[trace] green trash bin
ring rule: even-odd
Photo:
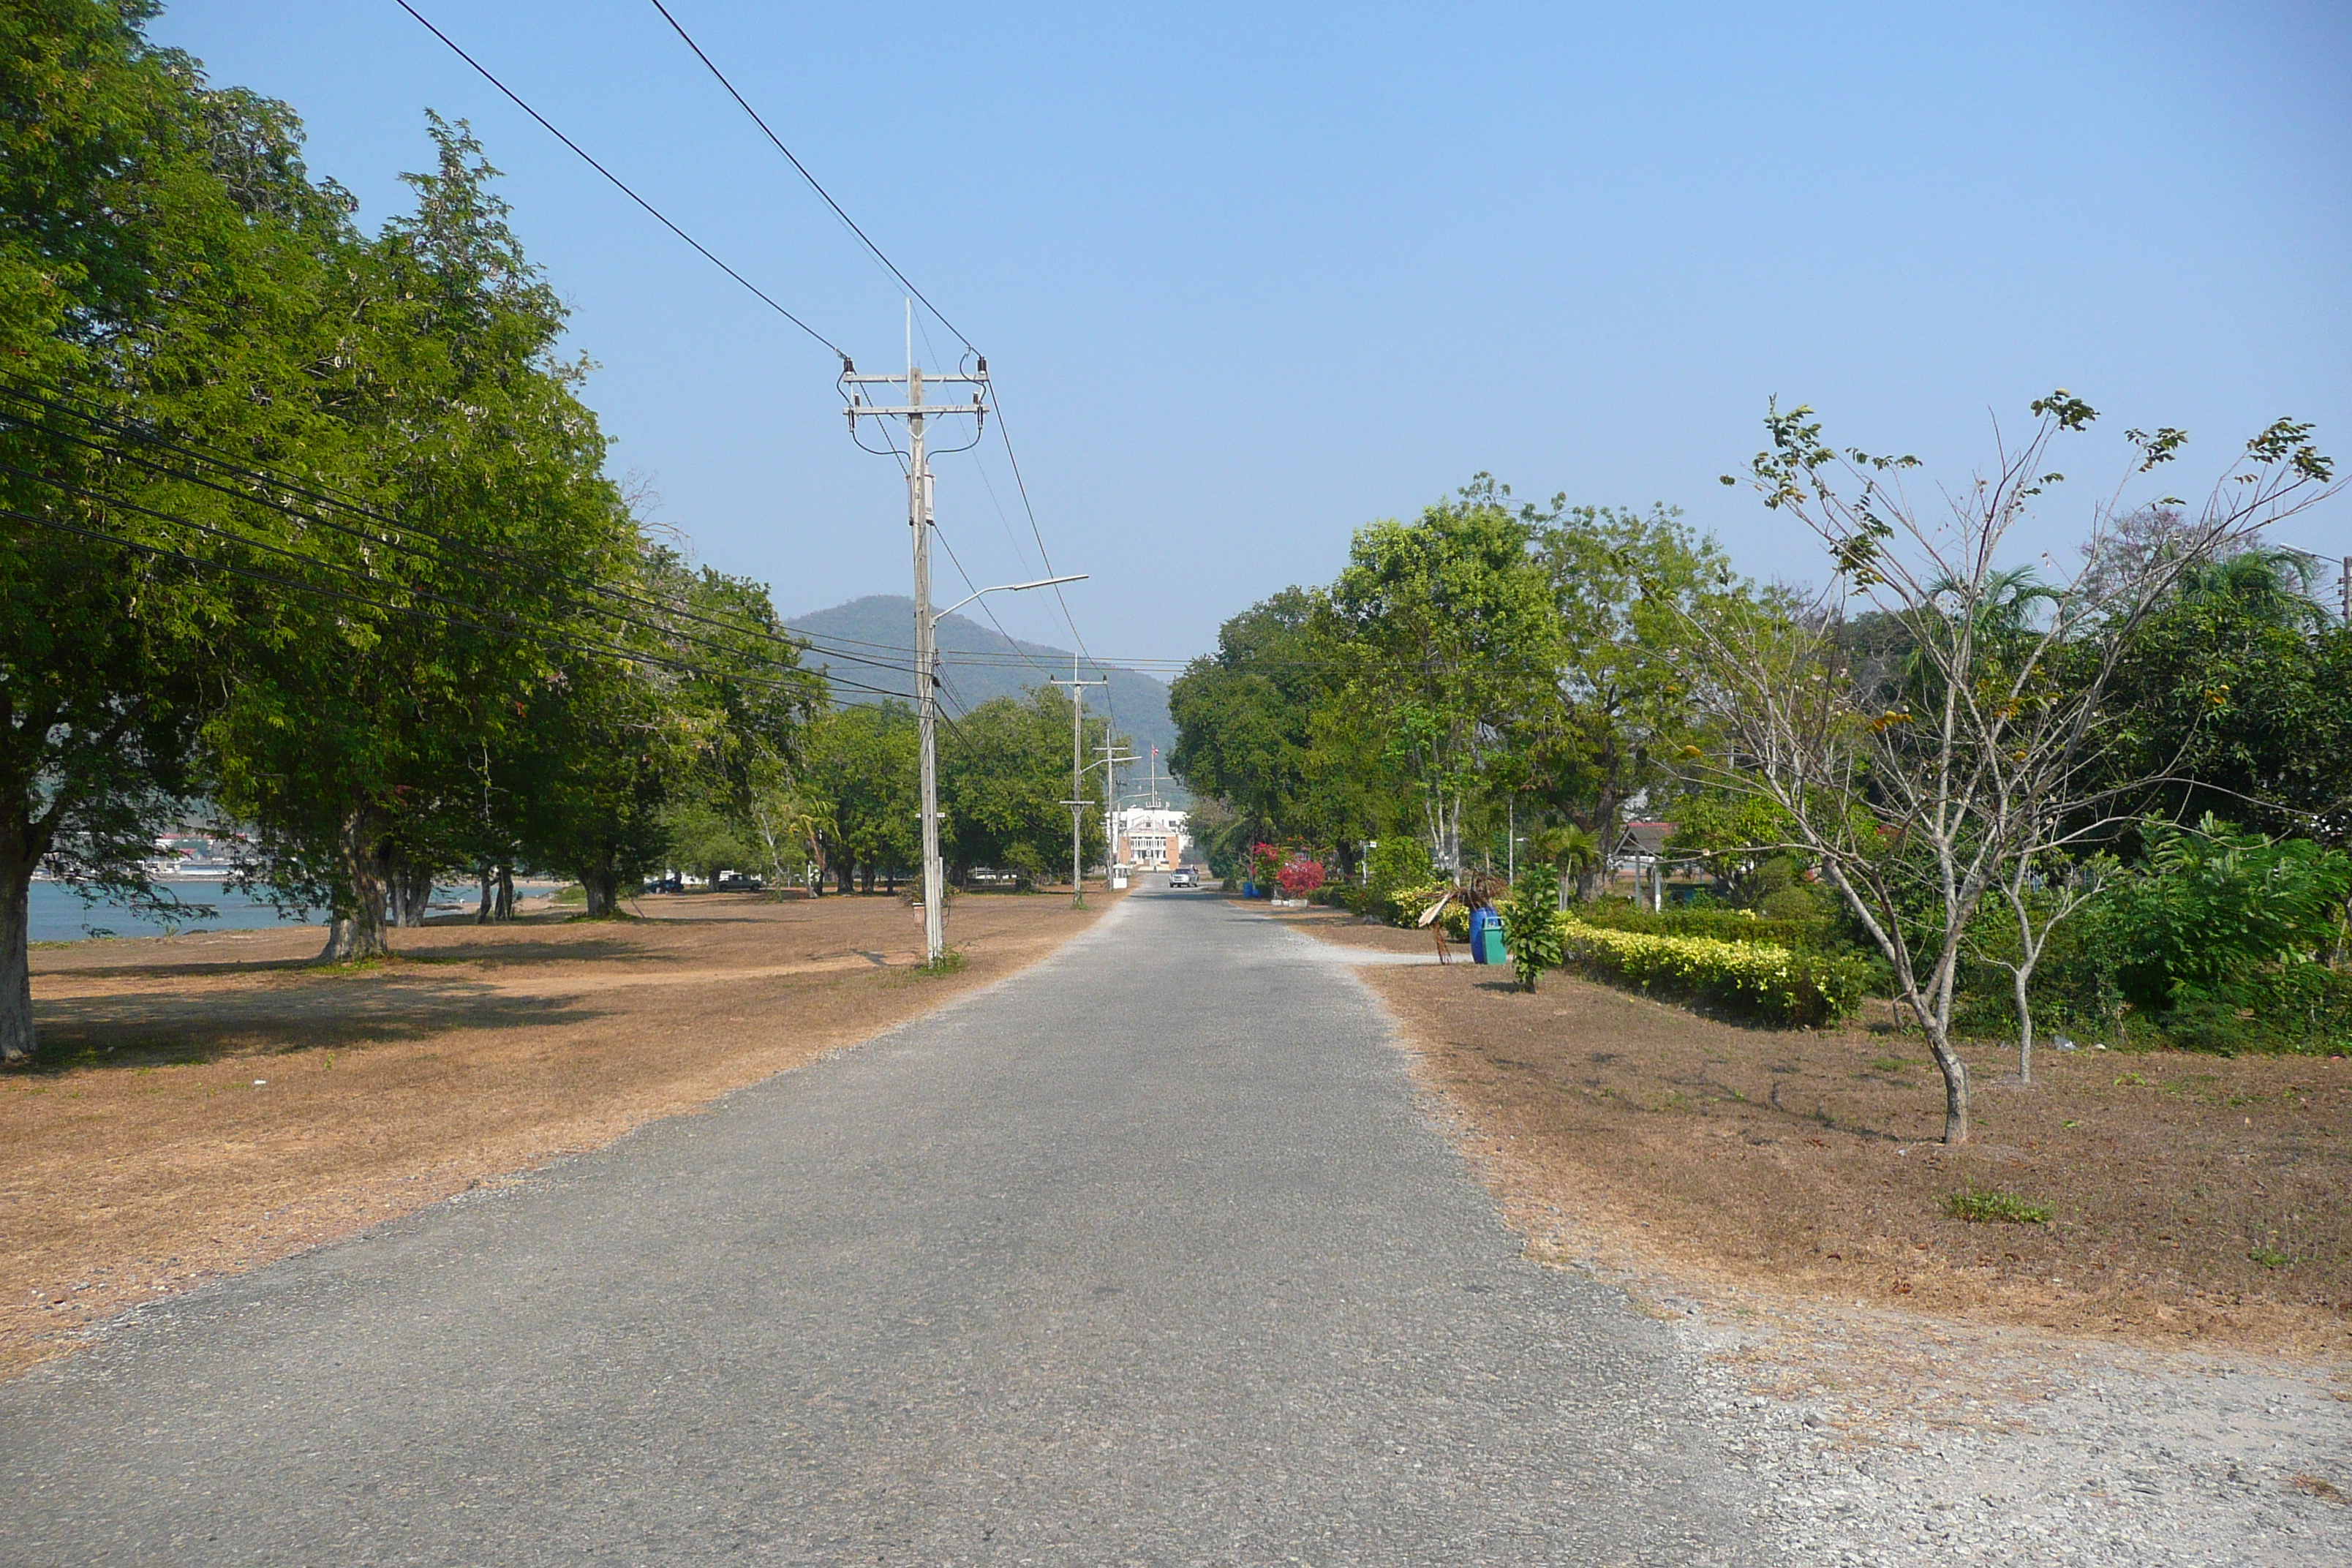
[[[1476,955],[1479,961],[1490,964],[1503,965],[1509,963],[1502,926],[1498,922],[1484,927],[1479,933],[1481,950]]]

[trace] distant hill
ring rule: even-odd
[[[913,605],[908,595],[872,595],[788,620],[788,626],[835,645],[831,658],[823,647],[811,649],[804,661],[831,674],[912,700],[911,659]],[[1023,697],[1052,675],[1068,678],[1072,651],[1008,637],[992,628],[952,613],[939,621],[937,634],[944,680],[954,708],[966,710],[996,697]],[[1138,756],[1148,758],[1150,746],[1160,747],[1163,794],[1184,803],[1184,793],[1166,783],[1167,758],[1176,741],[1165,683],[1148,675],[1115,667],[1097,668],[1082,659],[1080,673],[1089,680],[1108,673],[1116,732],[1129,737]],[[871,692],[835,689],[843,701],[880,701]],[[1122,773],[1122,797],[1146,770],[1141,763]],[[1097,687],[1087,690],[1088,711],[1102,712],[1104,692]],[[886,668],[861,661],[868,657]]]

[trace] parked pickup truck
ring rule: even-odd
[[[1169,875],[1168,886],[1171,889],[1196,889],[1199,885],[1196,873],[1188,868],[1180,868],[1171,871]]]

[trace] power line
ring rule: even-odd
[[[735,671],[721,671],[678,659],[540,632],[521,632],[515,625],[503,628],[433,613],[346,590],[141,542],[11,508],[0,508],[0,516],[156,558],[173,560],[204,570],[221,572],[275,586],[362,605],[430,624],[604,657],[708,679],[734,680],[780,690],[803,689],[793,682]],[[820,676],[828,685],[839,684],[885,696],[898,695]],[[188,520],[156,514],[202,531],[219,532]],[[442,601],[480,614],[488,613],[456,601]],[[805,676],[815,672],[793,671]]]
[[[784,307],[705,247],[586,152],[405,0],[396,0],[400,6],[482,78],[649,215],[753,295],[845,363],[851,358],[834,342]],[[747,102],[716,65],[658,0],[655,6],[756,124],[876,258],[972,353],[979,352],[971,342],[874,243]],[[999,432],[1040,554],[1050,574],[1053,570],[1035,512],[999,405]],[[1066,623],[1087,661],[1100,668],[1076,626],[1059,584],[1053,590]]]
[[[404,0],[395,0],[398,5],[501,93],[654,218],[765,304],[845,362],[850,357],[830,340],[784,307],[692,237],[571,139]]]
[[[660,0],[650,0],[654,7],[759,129],[883,267],[956,336],[967,350],[977,353],[968,339],[877,246],[787,146]]]
[[[426,529],[272,471],[247,468],[214,456],[202,447],[179,444],[136,426],[121,423],[0,384],[0,399],[11,398],[64,414],[126,440],[171,452],[194,463],[219,468],[257,484],[275,486],[314,501],[433,542],[437,546],[508,563],[652,613],[696,622],[737,635],[806,651],[814,645],[804,634],[779,634],[709,616],[553,567],[521,555]],[[398,538],[378,534],[203,477],[136,457],[117,447],[0,409],[0,418],[135,465],[149,472],[187,483],[446,567],[478,571],[477,566],[418,550]],[[555,603],[630,626],[717,647],[708,639],[558,595]],[[894,663],[853,653],[822,650],[853,663],[895,668]],[[58,483],[42,476],[26,474],[37,482]],[[543,591],[541,584],[530,584],[525,591]]]
[[[1030,495],[1009,435],[1009,428],[999,399],[996,408],[1000,437],[1040,554],[1050,576],[1054,572]],[[1095,659],[1076,626],[1061,589],[1057,584],[1054,590],[1056,601],[1062,610],[1065,621],[1082,653],[1099,668],[1100,661]],[[1110,707],[1111,700],[1107,687],[1106,706]]]
[[[588,153],[405,1],[396,0],[404,9],[494,87],[636,204],[743,287],[846,363],[850,357],[828,339],[792,313],[691,237]],[[801,175],[889,272],[973,353],[978,349],[884,253],[774,132],[660,0],[652,0],[656,9]],[[999,405],[999,432],[1041,557],[1050,575],[1054,568]],[[1066,623],[1088,662],[1100,666],[1085,644],[1059,584],[1053,590]]]
[[[520,632],[524,623],[513,614],[393,581],[351,566],[0,462],[0,470],[71,495],[310,566],[320,567],[367,584],[487,618],[506,621],[508,636]],[[13,510],[0,509],[1,514],[62,531],[249,578],[489,636],[502,635],[499,628],[470,620],[435,616],[408,605],[221,561],[190,555]],[[612,646],[545,634],[532,634],[551,645],[645,663],[713,679],[749,680],[778,689],[788,689],[790,682],[711,668]],[[710,639],[602,611],[631,630],[684,641],[740,658],[745,653]],[[898,694],[831,674],[769,661],[765,667],[881,696]],[[798,646],[761,633],[713,621],[714,625],[770,643]],[[866,659],[880,668],[896,668]]]
[[[912,296],[925,305],[928,311],[955,335],[967,351],[977,355],[977,346],[920,290],[896,263],[891,260],[793,153],[688,31],[679,23],[662,0],[649,0],[657,12],[769,140],[868,250]],[[999,404],[997,407],[999,431],[1031,528],[1046,575],[1055,574],[1040,527]],[[1086,658],[1099,668],[1078,630],[1059,584],[1053,590],[1065,620]],[[993,500],[993,485],[989,486]]]

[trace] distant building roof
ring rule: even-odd
[[[1671,822],[1631,822],[1624,825],[1620,839],[1612,853],[1619,855],[1633,854],[1655,858],[1664,857],[1667,844],[1675,832],[1677,825]]]

